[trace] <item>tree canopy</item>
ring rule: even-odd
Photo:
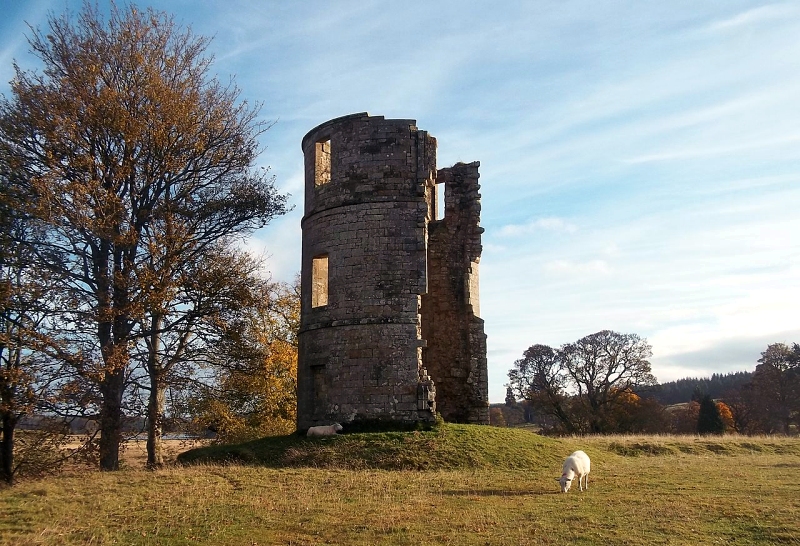
[[[264,436],[291,433],[296,427],[296,388],[298,335],[300,320],[300,287],[298,278],[294,284],[278,283],[264,283],[259,290],[259,304],[247,308],[234,327],[230,328],[218,347],[218,355],[222,360],[216,368],[215,380],[200,388],[191,401],[195,428],[210,429],[215,433],[218,441],[242,441]]]
[[[258,119],[258,108],[239,100],[239,91],[234,84],[223,84],[210,73],[212,58],[205,53],[209,40],[182,29],[165,12],[113,5],[107,20],[88,2],[78,16],[49,16],[47,33],[35,30],[29,40],[32,52],[42,61],[42,71],[24,70],[15,64],[10,98],[0,100],[0,169],[8,183],[31,197],[21,206],[46,235],[28,249],[52,276],[51,290],[67,301],[47,339],[49,353],[70,364],[82,378],[98,385],[101,431],[100,464],[106,470],[118,468],[124,386],[130,370],[132,346],[162,330],[164,313],[190,280],[186,274],[223,245],[262,226],[286,211],[286,196],[279,194],[266,170],[254,168],[260,149],[258,138],[269,126]]]
[[[700,401],[699,406],[699,410],[697,422],[697,432],[700,434],[724,434],[725,426],[718,406],[709,395],[704,395]]]
[[[635,334],[624,334],[605,330],[584,337],[573,343],[566,344],[556,350],[548,346],[539,344],[531,346],[509,372],[509,385],[517,396],[530,402],[536,407],[557,419],[566,432],[590,431],[603,432],[611,430],[616,426],[615,419],[621,407],[632,403],[632,391],[637,387],[656,383],[648,359],[652,353],[650,345]]]

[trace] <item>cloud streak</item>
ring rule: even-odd
[[[708,31],[731,31],[758,24],[770,23],[795,16],[799,13],[796,5],[786,4],[771,4],[746,10],[732,17],[714,22],[708,26]]]
[[[499,237],[518,237],[533,234],[542,231],[562,232],[570,234],[575,233],[578,229],[576,225],[561,218],[550,217],[531,220],[523,224],[510,224],[503,226],[499,229]]]

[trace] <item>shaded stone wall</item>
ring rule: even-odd
[[[298,375],[298,429],[318,424],[383,419],[408,422],[433,420],[436,409],[438,379],[427,374],[423,357],[422,295],[428,291],[428,226],[435,216],[436,140],[416,127],[415,120],[390,120],[361,113],[332,120],[309,131],[302,143],[305,161],[305,213],[302,221],[301,316]],[[473,285],[477,288],[477,270]]]
[[[486,338],[483,320],[479,318],[478,267],[482,248],[481,239],[483,228],[479,227],[480,205],[478,162],[438,170],[436,182],[445,185],[445,217],[429,224],[428,258],[428,293],[422,297],[422,333],[428,344],[423,351],[423,360],[436,384],[437,394],[437,409],[447,421],[474,423],[487,423],[489,419]]]

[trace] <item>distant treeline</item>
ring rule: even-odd
[[[674,381],[641,388],[636,391],[638,395],[644,398],[654,398],[664,406],[689,402],[693,400],[697,400],[707,394],[713,399],[723,398],[727,393],[740,389],[742,385],[751,382],[753,372],[740,371],[727,374],[714,374],[709,378],[685,378]]]
[[[601,331],[555,349],[539,344],[529,347],[510,371],[505,405],[492,405],[489,412],[492,425],[511,426],[528,423],[545,432],[557,434],[608,433],[679,433],[720,434],[728,432],[743,434],[797,434],[800,430],[800,344],[772,343],[762,352],[754,371],[712,375],[708,378],[686,378],[657,385],[648,358],[653,354],[648,343],[634,334]]]

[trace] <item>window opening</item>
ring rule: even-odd
[[[328,183],[331,179],[331,146],[330,139],[315,143],[315,186],[320,186]]]
[[[312,265],[312,308],[328,305],[328,256],[324,255],[313,258]]]
[[[445,218],[445,183],[439,183],[435,185],[436,187],[436,220],[441,220]]]

